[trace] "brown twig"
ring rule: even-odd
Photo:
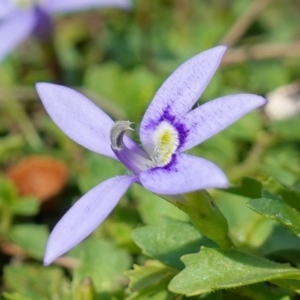
[[[25,253],[23,249],[17,245],[7,242],[1,242],[0,245],[0,251],[5,254],[8,255],[12,256],[16,256],[24,258],[29,258],[30,256],[29,255]],[[55,260],[53,263],[54,264],[67,268],[72,269],[76,268],[80,262],[76,259],[65,256],[64,256]]]
[[[245,46],[231,49],[228,50],[223,58],[222,65],[230,65],[244,62],[250,60],[261,60],[279,58],[281,59],[291,57],[300,56],[300,41],[295,41],[297,42],[286,44],[259,44],[254,46],[246,47]]]
[[[245,13],[240,16],[226,34],[221,41],[221,45],[222,44],[229,46],[229,47],[235,44],[242,36],[255,20],[259,15],[273,0],[255,0],[245,11]]]

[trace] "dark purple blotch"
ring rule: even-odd
[[[189,132],[185,125],[177,120],[176,116],[173,115],[171,111],[171,107],[169,106],[167,106],[163,113],[158,121],[158,124],[162,122],[162,121],[166,121],[176,128],[177,131],[179,136],[179,144],[177,148],[181,147],[184,143],[187,136]]]

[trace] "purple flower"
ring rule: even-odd
[[[104,220],[115,206],[131,184],[138,183],[154,193],[164,195],[180,194],[208,188],[224,188],[228,186],[228,180],[222,171],[214,164],[208,160],[183,153],[217,133],[250,111],[266,103],[265,99],[257,95],[243,94],[225,96],[206,103],[192,110],[193,106],[208,84],[220,63],[226,47],[218,46],[195,56],[180,66],[164,83],[156,93],[143,118],[140,127],[140,138],[143,148],[139,147],[124,133],[130,128],[130,121],[119,121],[115,122],[92,102],[84,96],[69,88],[47,83],[37,83],[37,90],[47,111],[55,123],[72,139],[81,145],[93,151],[120,161],[133,173],[108,179],[92,189],[78,201],[72,207],[63,217],[56,226],[49,237],[43,264],[48,265],[55,259],[66,252],[84,239]]]
[[[57,13],[61,13],[93,8],[97,7],[108,6],[112,7],[114,6],[126,9],[131,6],[130,0],[1,0],[0,9],[0,61],[4,59],[6,55],[31,34],[33,34],[42,39],[49,37],[52,30],[51,15]]]

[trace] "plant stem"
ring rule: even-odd
[[[217,243],[221,248],[231,248],[235,246],[228,235],[228,224],[226,219],[215,203],[214,200],[206,190],[202,190],[191,193],[181,195],[171,196],[160,196],[165,199],[189,215],[190,219],[193,224],[201,233]]]

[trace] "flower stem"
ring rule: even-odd
[[[193,224],[201,233],[217,243],[221,248],[231,248],[235,246],[228,235],[228,224],[226,219],[215,203],[213,199],[210,195],[206,190],[203,190],[181,195],[171,196],[160,196],[177,207],[189,215],[190,219]]]

